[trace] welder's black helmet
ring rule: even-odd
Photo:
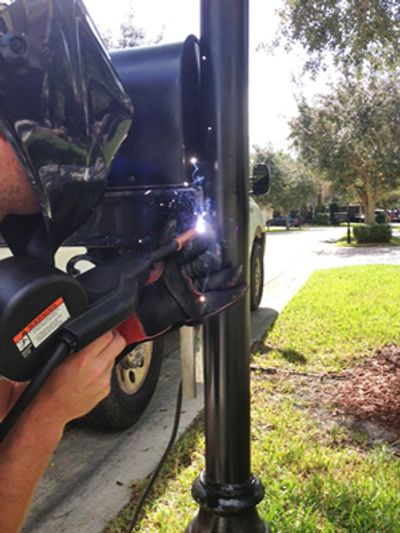
[[[16,0],[0,12],[0,130],[14,147],[39,200],[47,239],[53,252],[82,223],[104,194],[107,171],[131,124],[132,106],[115,72],[84,6],[80,0]],[[21,233],[10,232],[6,229],[3,233],[9,245],[18,248],[12,240],[22,239]],[[20,220],[26,240],[27,233],[35,231],[21,216]]]

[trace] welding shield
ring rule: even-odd
[[[104,194],[108,169],[131,124],[132,105],[124,90],[83,4],[78,0],[17,0],[0,13],[0,129],[13,147],[35,192],[41,208],[44,233],[52,252],[83,223]],[[12,232],[2,228],[3,236],[11,248],[18,249],[18,241],[28,241],[27,232],[33,235],[37,228],[35,223],[14,216]]]

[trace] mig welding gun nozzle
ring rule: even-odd
[[[192,228],[177,236],[175,240],[177,244],[177,250],[179,251],[183,249],[192,239],[196,238],[199,234],[196,228]]]

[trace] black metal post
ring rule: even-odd
[[[256,506],[263,497],[263,486],[250,472],[250,378],[249,371],[250,331],[249,302],[243,300],[222,315],[209,321],[205,329],[205,416],[206,468],[193,485],[193,496],[200,506],[199,513],[187,528],[187,533],[266,533],[268,529],[257,513]],[[243,264],[248,280],[248,221],[249,203],[247,183],[248,177],[248,0],[201,0],[202,108],[204,154],[211,174],[209,192],[217,215],[223,241],[227,243],[228,260],[234,265]]]
[[[351,242],[351,237],[350,220],[350,209],[348,209],[347,212],[347,243],[350,244]]]

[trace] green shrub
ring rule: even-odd
[[[353,228],[353,234],[358,244],[359,243],[387,243],[391,241],[392,234],[392,230],[390,226],[386,224],[373,224],[371,225],[366,225],[358,226]]]
[[[330,225],[331,220],[329,219],[331,218],[329,213],[322,213],[320,212],[315,215],[315,224],[325,226]]]

